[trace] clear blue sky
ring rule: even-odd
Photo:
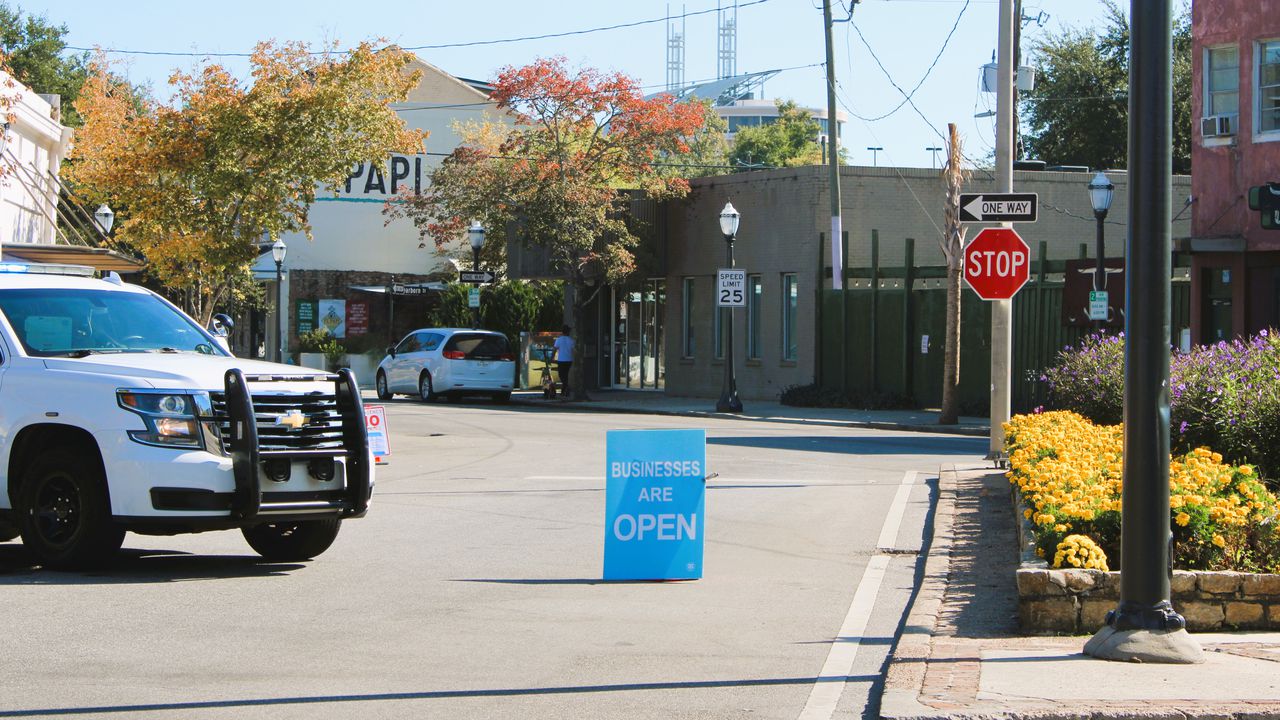
[[[335,2],[328,0],[227,0],[197,3],[166,0],[9,0],[10,4],[68,27],[68,45],[109,49],[193,53],[248,52],[258,40],[340,41],[344,46],[367,38],[384,38],[406,47],[522,37],[648,20],[676,13],[715,10],[717,0],[689,0],[683,4],[648,1],[626,3],[577,0],[484,0],[477,2]],[[997,0],[937,0],[865,0],[856,8],[853,21],[898,85],[909,92],[920,80],[964,8],[953,38],[914,98],[924,118],[905,105],[896,114],[873,123],[851,118],[843,140],[856,164],[872,164],[868,146],[881,146],[879,164],[930,168],[933,156],[924,147],[938,144],[948,122],[957,122],[969,157],[983,158],[991,149],[995,119],[974,119],[974,115],[994,105],[994,96],[979,92],[979,67],[990,60],[996,43]],[[467,47],[415,51],[425,60],[459,76],[488,79],[502,66],[524,64],[539,56],[563,54],[573,63],[624,72],[659,90],[665,82],[666,24],[659,23],[559,38]],[[795,99],[803,105],[825,107],[821,0],[768,0],[738,10],[738,71],[743,72],[816,64],[812,67],[784,72],[765,85],[768,96]],[[835,67],[845,103],[863,117],[878,117],[898,105],[903,97],[893,89],[849,23],[835,26]],[[1101,24],[1105,9],[1101,0],[1024,0],[1024,15],[1048,15],[1043,27],[1031,21],[1023,32],[1024,48],[1046,32]],[[712,79],[717,72],[716,13],[712,12],[686,18],[686,80]],[[192,69],[202,58],[111,54],[133,82],[151,82],[158,97],[167,97],[166,81],[172,68]],[[212,58],[243,77],[248,64],[239,57]]]

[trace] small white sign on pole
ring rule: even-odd
[[[1107,320],[1109,300],[1108,291],[1102,290],[1092,290],[1089,294],[1089,320]]]
[[[717,307],[746,307],[746,271],[742,269],[719,269],[717,275]]]
[[[375,458],[375,464],[386,464],[390,453],[388,433],[384,406],[374,405],[364,405],[366,427],[370,449]]]
[[[471,287],[468,292],[468,308],[480,308],[480,291],[478,287]]]

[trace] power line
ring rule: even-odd
[[[424,104],[420,107],[395,108],[395,112],[410,112],[417,111],[490,106],[495,105],[493,100],[464,103],[440,104]],[[778,73],[794,70],[819,67],[824,64],[820,62],[762,71]],[[638,85],[638,89],[647,89],[666,88],[666,83],[654,83],[646,85]],[[605,94],[613,91],[599,91],[586,95]],[[701,82],[708,82],[716,78],[713,78],[701,81],[695,81],[692,85]],[[530,98],[534,99],[547,99],[545,98]]]
[[[678,19],[718,12],[720,8],[710,8],[704,10],[687,12],[683,14],[564,32],[496,39],[451,43],[429,44],[408,47],[400,46],[404,50],[411,51],[483,46],[575,36],[666,22],[671,19]],[[109,54],[181,57],[250,57],[253,53],[243,52],[214,52],[210,53],[111,49],[100,50]],[[737,6],[741,8],[762,4],[771,0],[750,0]],[[74,46],[67,45],[65,49],[80,51],[97,51],[99,48]],[[308,53],[314,55],[326,55],[328,51],[315,51]],[[344,54],[350,50],[337,51]]]
[[[970,4],[970,0],[964,0],[964,3],[944,41],[932,62],[914,88],[908,93],[903,92],[904,100],[888,112],[873,118],[857,116],[861,121],[874,122],[888,117],[894,114],[905,105],[912,102],[913,97],[927,79],[945,51],[967,9]],[[881,69],[898,90],[902,92],[878,58],[855,23],[850,21],[849,26],[854,29]]]

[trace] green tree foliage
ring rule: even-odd
[[[1128,19],[1114,0],[1105,0],[1106,18],[1103,29],[1070,29],[1048,36],[1033,45],[1036,89],[1020,97],[1020,111],[1028,131],[1024,137],[1028,156],[1055,165],[1086,165],[1092,168],[1126,168],[1128,153],[1128,89],[1130,29]],[[1190,108],[1191,72],[1190,8],[1177,17],[1173,30],[1173,172],[1189,174],[1192,121]]]
[[[500,332],[507,336],[514,347],[518,345],[520,332],[558,331],[562,323],[563,313],[563,282],[538,282],[507,281],[481,287],[480,323],[483,328]],[[441,301],[429,314],[429,324],[434,327],[470,327],[473,319],[472,309],[468,307],[468,295],[471,285],[460,283],[450,283],[441,294]]]
[[[343,54],[315,54],[305,45],[260,43],[250,59],[254,82],[246,86],[221,65],[207,64],[194,74],[175,73],[170,80],[178,95],[173,107],[149,100],[139,106],[133,93],[96,60],[76,106],[86,120],[77,135],[67,173],[92,202],[105,201],[118,209],[117,240],[138,249],[149,262],[148,271],[195,317],[206,323],[216,307],[232,304],[257,290],[250,271],[262,240],[293,231],[310,235],[308,212],[319,189],[338,186],[356,162],[383,162],[392,152],[419,152],[423,133],[407,129],[391,105],[404,99],[419,79],[406,71],[410,56],[397,48],[377,49],[367,41]]]
[[[43,16],[25,14],[19,8],[0,1],[0,50],[7,58],[14,77],[38,93],[58,94],[62,97],[63,123],[75,127],[82,123],[73,106],[88,75],[88,53],[67,53],[64,37],[68,31],[65,25],[53,25]]]
[[[754,127],[746,127],[736,133],[729,157],[731,164],[741,166],[790,167],[822,164],[822,147],[817,141],[820,131],[820,125],[805,109],[798,107],[794,101],[777,101],[778,117],[774,122]]]

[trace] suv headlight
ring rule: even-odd
[[[119,405],[124,409],[139,414],[146,426],[146,430],[131,430],[127,432],[134,441],[149,445],[180,448],[206,448],[205,435],[210,432],[217,433],[217,426],[212,420],[212,403],[207,392],[178,393],[168,390],[140,389],[119,389],[117,393]]]

